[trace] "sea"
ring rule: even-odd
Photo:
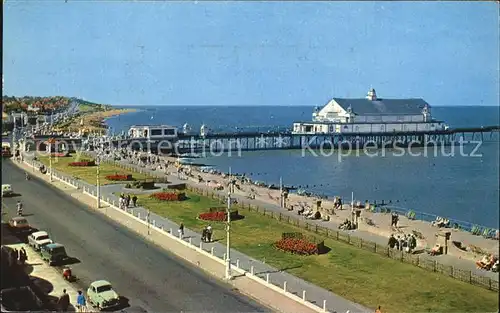
[[[313,193],[330,196],[340,196],[350,200],[352,196],[359,201],[391,202],[393,206],[498,229],[500,200],[499,165],[499,142],[498,133],[492,138],[488,137],[481,143],[470,142],[465,144],[435,149],[414,148],[410,150],[370,150],[363,152],[328,151],[290,150],[245,152],[208,156],[204,162],[222,171],[243,174],[255,180],[278,185],[281,177],[284,185],[298,186]],[[181,127],[186,123],[197,133],[203,123],[213,132],[244,131],[266,131],[289,129],[294,121],[310,121],[314,107],[305,106],[136,106],[137,111],[106,119],[110,132],[117,134],[127,130],[131,125],[146,124],[166,124]],[[437,119],[445,121],[451,128],[474,127],[500,125],[500,108],[489,106],[433,107],[432,116]]]

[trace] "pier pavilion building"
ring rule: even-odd
[[[134,125],[129,128],[128,134],[131,139],[136,139],[160,140],[165,139],[175,139],[178,137],[178,133],[177,127],[173,126],[165,125]]]
[[[312,116],[312,121],[308,122],[293,122],[293,134],[327,134],[350,133],[383,133],[406,132],[428,132],[445,130],[448,128],[443,121],[439,121],[432,118],[430,105],[424,100],[419,98],[399,99],[386,99],[378,98],[374,89],[372,87],[365,98],[334,98],[327,103],[322,109],[316,108]]]

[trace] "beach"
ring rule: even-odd
[[[391,227],[391,213],[374,213],[364,208],[360,208],[361,214],[358,225],[358,230],[368,232],[376,236],[388,238],[392,234],[396,236],[419,234],[417,241],[417,247],[423,249],[430,249],[438,242],[437,234],[444,230],[451,232],[448,254],[475,262],[485,254],[498,254],[500,241],[473,235],[469,232],[451,228],[439,228],[426,221],[408,219],[405,215],[399,215],[398,228]],[[316,212],[317,200],[321,201],[320,211],[322,218],[328,216],[328,220],[320,223],[336,228],[347,219],[350,220],[352,215],[351,201],[345,199],[341,209],[331,210],[335,207],[333,199],[322,199],[290,193],[288,197],[287,208],[293,207],[293,212],[298,212],[299,208],[311,209]],[[246,182],[236,179],[238,188],[234,188],[234,193],[243,197],[250,198],[272,205],[280,205],[280,190],[276,190]],[[202,171],[196,166],[182,165],[192,181],[200,183],[199,176],[203,184],[215,189],[222,187],[227,190],[231,180],[237,178],[237,175],[231,178],[228,173],[211,173]],[[453,245],[452,241],[459,242],[464,247],[468,247],[469,252],[458,249]],[[176,162],[177,158],[169,157],[163,157],[170,162]],[[359,203],[358,199],[354,199],[354,204]]]
[[[107,118],[116,116],[137,111],[137,109],[131,108],[125,108],[123,109],[113,109],[105,111],[101,111],[85,113],[81,116],[73,119],[70,123],[64,124],[54,128],[57,131],[63,131],[78,132],[83,131],[89,133],[104,133],[108,127],[105,122]]]

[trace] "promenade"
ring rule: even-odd
[[[464,256],[453,254],[458,248],[451,246],[449,254],[443,255],[431,256],[427,254],[420,254],[419,258],[430,261],[436,261],[444,265],[452,266],[459,269],[472,272],[477,275],[487,277],[497,281],[499,280],[499,273],[478,269],[475,264],[474,256],[468,255]],[[345,233],[363,240],[373,242],[383,246],[387,246],[388,238],[391,232],[389,227],[371,227],[361,222],[360,229],[351,231],[345,231]],[[420,248],[431,247],[435,244],[435,235],[438,229],[423,221],[411,221],[404,217],[400,217],[400,225],[404,228],[418,229],[428,240],[425,242],[420,242]],[[241,192],[236,192],[231,196],[237,199],[241,203],[249,203],[256,206],[262,207],[269,211],[295,218],[305,218],[298,216],[296,212],[286,210],[277,205],[258,197],[255,199],[249,199]],[[452,240],[458,240],[454,238],[457,238],[463,242],[475,244],[483,247],[488,245],[490,251],[498,251],[498,241],[487,239],[461,231],[453,231]],[[219,195],[221,197],[227,197],[227,191],[219,191],[208,185],[204,182],[200,183],[195,179],[180,179],[174,175],[167,175],[169,181],[174,184],[181,183],[185,183],[202,190]],[[338,221],[342,221],[349,217],[351,210],[347,209],[341,211],[337,211],[338,217],[336,220],[327,222],[320,220],[306,220],[310,225],[316,225],[330,229],[333,231],[338,231]],[[113,162],[156,177],[164,177],[165,174],[146,166],[144,167],[125,161],[111,161]],[[364,215],[374,220],[379,224],[384,223],[383,219],[387,219],[386,224],[388,226],[390,217],[382,214],[376,214],[368,212],[363,212]],[[124,192],[121,186],[115,185],[116,187],[103,187],[103,195],[115,192]],[[112,193],[110,199],[116,198]],[[482,256],[476,256],[478,261]],[[87,152],[88,153],[95,156],[95,153]],[[108,188],[110,192],[106,192],[106,188]],[[214,178],[213,175],[208,178]]]
[[[30,278],[33,283],[42,293],[46,295],[51,307],[57,307],[57,302],[59,298],[63,293],[64,288],[70,297],[70,305],[67,310],[70,312],[76,312],[75,308],[77,300],[78,290],[74,285],[63,279],[62,272],[58,272],[57,268],[49,266],[48,264],[41,259],[40,255],[27,245],[23,243],[6,245],[6,246],[18,250],[24,247],[27,254],[27,260],[24,269],[26,274],[30,275]],[[89,303],[87,306],[87,311],[92,312],[96,311]]]
[[[249,257],[231,248],[231,258],[232,264],[249,272],[253,269],[253,274],[263,279],[269,278],[269,282],[282,288],[286,284],[286,290],[301,298],[304,297],[310,302],[322,308],[325,300],[327,312],[369,312],[375,310],[372,308],[367,308],[347,300],[329,291],[309,283],[283,271],[285,269],[278,269],[270,266],[261,261]],[[152,225],[162,228],[175,234],[179,226],[168,219],[151,212],[149,220]],[[118,206],[118,197],[113,193],[123,192],[123,185],[110,185],[101,187],[101,195],[102,199]],[[78,185],[85,189],[85,192],[96,195],[97,191],[95,186],[82,181],[77,181],[68,175],[54,171],[57,180],[63,179],[69,183]],[[203,249],[221,258],[226,251],[226,246],[218,242],[211,243],[203,243]],[[195,245],[200,247],[201,239],[201,235],[188,229],[185,229],[185,234],[183,238],[186,242],[190,242]],[[128,210],[145,221],[148,212],[146,208],[140,207],[135,207]],[[176,180],[173,176],[171,182],[185,183],[185,181]],[[33,161],[25,158],[25,162],[33,164]],[[35,161],[36,169],[40,164]],[[24,165],[22,166],[28,169],[28,166]],[[107,210],[104,206],[103,210]]]

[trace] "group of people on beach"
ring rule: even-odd
[[[476,262],[476,265],[478,269],[490,270],[494,272],[498,272],[499,270],[499,266],[500,260],[499,262],[499,257],[492,254],[488,255],[484,255],[482,259]]]
[[[416,247],[417,245],[417,240],[415,236],[416,235],[410,234],[412,235],[404,234],[403,236],[397,235],[395,238],[394,234],[391,234],[389,238],[388,245],[390,248],[395,249],[400,251],[404,251],[408,253],[412,252]]]

